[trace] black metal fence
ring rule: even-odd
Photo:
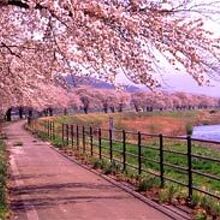
[[[209,151],[207,147],[216,148],[220,148],[220,142],[195,139],[189,136],[185,137],[177,137],[165,136],[161,134],[157,135],[153,135],[140,132],[136,132],[121,130],[111,130],[73,124],[56,124],[52,121],[46,121],[33,121],[32,126],[35,130],[43,132],[50,138],[61,142],[63,147],[77,150],[100,159],[105,158],[113,162],[113,161],[121,165],[123,171],[131,169],[138,174],[142,174],[146,173],[154,176],[158,178],[162,187],[168,182],[174,183],[186,188],[188,195],[188,199],[191,200],[194,191],[202,193],[218,199],[220,199],[220,173],[217,172],[220,170],[220,152],[215,154],[214,150]]]

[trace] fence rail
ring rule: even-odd
[[[37,131],[42,132],[48,136],[52,140],[60,139],[63,146],[69,147],[96,157],[100,159],[105,158],[112,162],[116,162],[121,165],[123,172],[129,168],[140,174],[146,173],[159,178],[161,187],[163,187],[167,182],[171,182],[187,188],[188,194],[188,199],[191,200],[194,192],[199,192],[211,196],[220,200],[220,174],[215,172],[215,167],[220,168],[220,157],[215,159],[215,155],[202,155],[201,152],[196,151],[205,147],[200,144],[214,144],[220,146],[220,142],[203,140],[191,138],[190,136],[184,137],[173,137],[160,135],[153,135],[140,132],[136,132],[121,130],[112,130],[97,128],[91,126],[87,126],[72,124],[57,124],[53,121],[34,120],[31,124],[32,128]],[[212,181],[216,181],[213,188],[211,184],[209,188],[203,185],[208,184]],[[208,169],[208,164],[211,167]]]

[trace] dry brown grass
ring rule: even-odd
[[[220,110],[210,114],[210,110],[199,110],[197,111],[170,112],[159,112],[145,113],[147,112],[139,113],[132,112],[120,113],[111,113],[107,114],[101,113],[79,114],[66,116],[63,116],[56,118],[56,121],[60,122],[90,125],[104,128],[108,130],[109,121],[109,117],[114,117],[114,127],[117,129],[123,129],[133,131],[141,131],[147,133],[162,133],[165,135],[186,135],[186,126],[190,124],[192,126],[196,125],[209,124],[220,124]],[[52,116],[50,119],[54,119]]]
[[[151,134],[157,133],[155,134],[161,133],[169,135],[173,135],[177,134],[182,131],[183,132],[184,132],[185,126],[185,122],[179,119],[175,118],[167,117],[153,116],[149,118],[130,120],[122,120],[121,122],[121,126],[128,129],[132,130],[143,131],[147,133],[153,133]]]

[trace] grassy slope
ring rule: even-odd
[[[7,171],[7,167],[6,163],[7,163],[6,153],[5,146],[2,140],[0,138],[0,219],[5,219],[5,217],[7,213],[6,197],[5,193],[6,181]]]
[[[123,129],[136,131],[138,130],[150,133],[160,133],[172,135],[181,135],[185,134],[187,124],[195,125],[202,124],[211,124],[220,123],[220,112],[211,113],[203,110],[203,111],[166,112],[155,112],[149,113],[145,112],[141,113],[117,113],[113,114],[93,113],[87,115],[81,114],[57,117],[55,119],[57,122],[68,123],[91,125],[108,128],[108,121],[110,116],[114,118],[115,128],[118,129]],[[193,161],[193,168],[204,173],[215,175],[220,174],[220,167],[218,163],[195,159]],[[210,180],[206,178],[194,174],[194,184],[199,186],[206,187],[203,189],[207,189],[220,192],[220,185],[219,181]],[[187,167],[187,160],[186,156],[174,155],[165,153],[165,162],[172,165]],[[215,155],[215,158],[220,159],[220,152],[213,149],[204,148],[197,143],[193,147],[193,153],[200,155],[212,157]],[[165,140],[165,148],[168,149],[186,153],[186,143],[181,142],[176,140],[171,142],[172,141]],[[187,183],[187,175],[184,174],[172,168],[165,167],[165,174],[169,177]],[[145,158],[148,158],[159,161],[159,152],[149,149],[143,149],[142,153]],[[159,171],[159,166],[155,163],[143,160],[143,168],[156,173]],[[134,154],[137,154],[137,145],[127,145],[127,152]],[[158,142],[147,140],[145,144],[152,147],[158,148]],[[137,158],[133,157],[127,157],[127,161],[131,164],[137,166]],[[105,151],[103,148],[103,153],[109,154],[108,147],[109,149],[109,143],[103,141],[103,147],[107,147]],[[121,151],[122,149],[122,145],[118,143],[114,143],[114,149]],[[114,154],[115,158],[121,159],[121,154],[115,151]]]
[[[190,124],[191,125],[206,124],[213,124],[220,123],[220,111],[210,114],[209,111],[203,111],[195,111],[173,112],[154,112],[150,113],[146,112],[140,113],[129,112],[123,113],[105,114],[101,113],[91,113],[87,115],[83,114],[80,114],[68,116],[62,116],[55,119],[59,122],[79,124],[93,125],[105,128],[108,128],[108,123],[109,117],[114,117],[114,125],[116,129],[123,129],[135,131],[141,131],[149,133],[162,133],[168,135],[184,135],[186,131],[186,126]]]
[[[153,139],[142,140],[142,169],[154,173],[159,174],[160,172],[159,160],[160,160],[158,139],[152,138]],[[193,158],[192,162],[193,168],[198,171],[219,177],[220,169],[219,163],[200,159]],[[193,184],[203,189],[218,193],[220,196],[220,181],[211,180],[205,177],[202,177],[196,174],[193,174]],[[187,156],[185,156],[169,153],[164,153],[164,163],[185,168],[188,168]],[[209,149],[203,146],[198,143],[194,143],[192,147],[192,154],[200,155],[212,158],[220,159],[220,151],[213,149]],[[183,153],[187,153],[186,142],[178,140],[172,140],[164,139],[164,149],[177,152]],[[181,182],[187,184],[188,179],[187,172],[181,172],[175,169],[168,166],[164,166],[165,170],[165,176]],[[128,164],[138,167],[138,158],[134,155],[138,155],[138,151],[137,144],[126,144],[126,151],[127,153],[126,160]],[[123,161],[122,153],[123,151],[123,144],[117,141],[113,141],[113,158],[118,160]],[[109,142],[106,135],[106,140],[103,136],[102,143],[102,154],[109,158],[110,153],[109,148]],[[94,150],[96,156],[99,152],[98,147],[98,139],[96,135],[93,139],[94,145]],[[88,136],[86,136],[86,143],[88,143],[86,148],[88,153],[90,153],[90,140]],[[80,135],[80,140],[81,152],[82,150],[82,139]],[[127,142],[134,142],[132,141],[127,139]],[[158,163],[149,160],[159,161]]]
[[[156,174],[160,173],[159,161],[160,157],[159,146],[159,138],[142,138],[142,169]],[[192,165],[193,169],[203,173],[206,173],[220,178],[220,167],[218,162],[210,161],[203,159],[192,158]],[[197,186],[201,189],[210,191],[219,195],[220,197],[220,182],[216,180],[212,180],[206,177],[203,177],[197,174],[193,174],[193,185]],[[133,166],[138,167],[138,154],[137,141],[134,136],[126,135],[126,162]],[[202,145],[197,142],[193,142],[192,149],[192,153],[198,155],[220,160],[220,151],[212,148],[207,148],[207,145]],[[168,152],[164,152],[164,163],[185,168],[189,167],[188,166],[187,156],[183,155],[173,154]],[[187,154],[187,146],[186,141],[179,140],[175,139],[169,140],[171,139],[164,138],[164,149],[167,150]],[[180,182],[187,184],[188,179],[187,172],[181,172],[175,169],[168,166],[164,166],[165,170],[165,176],[173,179]],[[122,162],[123,160],[123,145],[120,141],[122,136],[118,133],[114,135],[113,146],[113,158]],[[102,132],[102,153],[105,159],[110,157],[110,150],[107,132]],[[97,134],[94,134],[93,139],[93,149],[94,155],[98,157],[99,150],[98,143],[98,138]],[[85,139],[86,147],[86,151],[89,155],[91,150],[89,132],[87,127],[85,131],[86,133]],[[57,147],[61,148],[64,146],[61,137],[61,133],[56,133],[55,140],[52,141]],[[80,148],[80,152],[83,152],[82,134],[80,133],[79,141]],[[47,133],[41,131],[38,133],[41,138],[47,139]],[[74,136],[74,147],[72,148],[76,149],[76,136]],[[132,172],[137,174],[137,170],[133,170]],[[72,149],[71,143],[68,148]],[[151,160],[158,161],[157,164]],[[118,141],[114,141],[117,139]]]
[[[216,124],[220,123],[220,112],[212,113],[208,111],[187,111],[185,112],[166,112],[162,113],[158,112],[152,113],[126,113],[118,114],[120,113],[111,114],[95,113],[86,115],[82,114],[68,116],[56,117],[55,121],[62,123],[68,123],[90,125],[101,127],[108,128],[108,121],[110,116],[114,116],[115,128],[137,131],[138,130],[153,133],[163,133],[173,135],[181,135],[185,133],[186,124],[196,125],[203,124]],[[148,138],[142,140],[142,169],[156,174],[160,174],[160,168],[158,164],[153,162],[152,160],[159,161],[159,147],[158,138],[146,139]],[[192,158],[192,163],[193,169],[202,173],[206,173],[213,176],[220,177],[220,163],[209,161],[202,159]],[[216,180],[212,180],[206,177],[203,177],[197,174],[193,174],[193,185],[201,189],[220,196],[220,182]],[[138,159],[136,155],[138,154],[137,143],[137,136],[129,135],[127,137],[126,153],[126,162],[133,166],[138,166]],[[200,155],[212,158],[220,159],[220,150],[214,150],[215,146],[210,146],[206,144],[193,143],[192,150],[192,154]],[[164,163],[172,165],[186,168],[188,167],[187,156],[178,155],[166,152],[168,153],[164,153]],[[186,142],[178,140],[169,140],[165,137],[164,142],[164,148],[167,150],[185,153],[187,152]],[[188,183],[188,179],[187,172],[185,173],[165,165],[165,176],[186,184]],[[113,160],[123,161],[122,153],[123,147],[122,143],[113,140]],[[109,159],[110,151],[108,137],[107,133],[102,132],[102,154],[106,155]],[[94,156],[98,157],[99,148],[98,147],[98,139],[95,133],[93,137]],[[55,139],[53,142],[57,147],[62,148],[64,146],[61,139],[61,133],[57,134]],[[201,197],[204,204],[208,203],[211,207],[215,205],[216,210],[220,208],[216,200],[212,203],[204,197]],[[187,198],[187,188],[183,187],[178,188],[178,193]],[[86,151],[90,155],[91,146],[90,145],[90,139],[86,134]],[[132,175],[136,175],[138,171],[127,166],[126,171]],[[82,136],[80,134],[80,152],[83,152]],[[113,138],[121,140],[121,135],[117,135],[118,133]],[[76,149],[76,137],[74,136],[74,144],[73,148]],[[41,132],[44,137],[47,138],[47,133]],[[166,181],[166,186],[170,186],[169,181]],[[86,127],[86,133],[89,134],[88,127]],[[72,150],[72,146],[66,146],[70,150]],[[155,183],[159,184],[159,179],[157,178]],[[199,195],[194,193],[195,198]],[[106,157],[102,157],[108,161]],[[59,127],[57,123],[57,128]]]
[[[114,117],[115,127],[119,129],[123,128],[127,130],[132,130],[136,131],[138,130],[153,133],[163,133],[173,135],[180,135],[185,133],[185,127],[189,122],[193,125],[202,124],[209,124],[220,123],[220,112],[212,113],[208,111],[186,111],[184,112],[171,112],[135,113],[118,113],[112,114],[94,113],[86,115],[84,114],[80,114],[69,116],[63,116],[54,118],[57,122],[68,123],[91,125],[107,128],[108,126],[108,121],[110,116]],[[209,161],[193,158],[193,168],[201,172],[219,176],[220,170],[219,163],[213,162],[207,162]],[[159,172],[159,166],[155,163],[145,160],[144,158],[148,159],[159,160],[159,150],[142,149],[143,157],[143,168],[150,171],[157,173]],[[213,180],[211,181],[207,178],[194,174],[193,176],[194,184],[209,190],[220,192],[220,182]],[[194,143],[193,148],[193,153],[204,156],[213,157],[220,159],[220,152],[214,149],[208,149],[206,145],[201,146],[199,143]],[[165,162],[169,164],[183,167],[187,167],[187,156],[176,155],[168,153],[165,153]],[[164,140],[166,150],[173,150],[184,153],[187,151],[186,142],[176,140],[172,141],[168,139]],[[165,166],[165,174],[169,177],[187,183],[187,175],[184,174],[173,168]],[[122,151],[122,144],[118,143],[113,143],[113,147],[116,151],[113,153],[115,158],[122,160],[122,153],[117,153],[117,150]],[[159,147],[158,138],[157,140],[153,140],[146,139],[142,144],[146,146],[157,148]],[[137,155],[137,144],[127,144],[127,152]],[[103,153],[106,153],[109,157],[109,142],[103,140],[102,144],[103,148]],[[127,156],[127,162],[133,165],[138,166],[137,157]],[[127,137],[128,142],[136,143],[136,137]],[[115,138],[120,139],[122,138],[119,136],[115,135]],[[97,138],[94,142],[98,142]],[[210,147],[215,148],[215,145]],[[89,138],[88,140],[85,142],[89,142]],[[103,136],[105,136],[103,131]],[[108,136],[106,132],[106,137]]]

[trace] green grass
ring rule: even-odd
[[[159,138],[151,138],[153,139],[142,140],[142,170],[160,175],[160,164],[152,161],[147,160],[154,160],[159,162],[160,158],[159,149]],[[202,159],[192,158],[192,168],[200,172],[209,174],[220,177],[220,163],[209,161]],[[193,174],[193,184],[198,187],[204,190],[210,191],[219,195],[220,195],[220,181],[214,180],[204,177],[200,176],[197,174]],[[164,152],[164,163],[185,168],[188,168],[188,163],[187,156],[180,155]],[[130,144],[126,144],[126,153],[127,151],[126,162],[131,165],[138,167],[138,150],[137,145],[135,140],[127,140],[127,142],[131,142]],[[212,158],[220,159],[220,151],[208,148],[204,146],[194,143],[192,146],[192,154],[200,155]],[[168,177],[183,183],[187,184],[188,180],[187,172],[183,172],[176,169],[168,166],[164,166],[165,171],[164,175]],[[164,149],[181,153],[187,153],[187,145],[185,141],[176,140],[172,141],[164,139]],[[123,158],[122,151],[123,153],[123,147],[122,143],[117,142],[113,140],[113,159],[118,160],[122,162]],[[109,158],[110,153],[109,146],[109,142],[107,139],[107,132],[106,135],[103,131],[102,148],[102,154]],[[60,136],[56,135],[54,140],[51,139],[53,144],[57,147],[62,148],[67,143],[63,144]],[[98,146],[98,139],[95,134],[93,139],[94,143],[94,153],[97,155],[99,151]],[[87,153],[90,153],[90,144],[89,146],[90,138],[87,136],[89,132],[86,132],[86,149]],[[47,134],[41,131],[42,132],[38,132],[43,139],[48,139]],[[83,153],[82,142],[82,136],[80,136],[80,149]],[[119,135],[115,135],[115,138],[119,139],[122,137]],[[76,141],[74,136],[74,145],[76,145]],[[134,168],[133,172],[138,172]],[[154,149],[149,149],[148,147],[152,148]],[[129,166],[126,167],[129,169]]]
[[[152,174],[160,175],[160,164],[153,161],[160,161],[159,146],[159,137],[152,138],[142,137],[142,147],[141,151],[142,155],[142,175],[138,175],[137,169],[132,168],[134,167],[138,167],[138,159],[137,134],[135,135],[128,134],[126,137],[127,144],[126,145],[126,159],[127,165],[125,170],[122,169],[123,155],[123,145],[120,141],[122,140],[122,136],[121,132],[113,134],[114,139],[112,145],[113,163],[109,160],[110,154],[110,144],[108,140],[108,131],[102,130],[102,160],[97,160],[99,151],[97,133],[94,133],[93,138],[93,148],[94,168],[101,168],[105,174],[114,174],[120,172],[126,176],[134,179],[137,185],[137,190],[142,191],[148,190],[154,187],[160,187],[160,178],[153,175]],[[188,188],[177,185],[165,179],[165,187],[159,191],[159,197],[158,201],[172,203],[173,198],[186,198],[188,194]],[[201,193],[197,194],[194,190],[192,203],[193,205],[197,204],[204,209],[212,216],[219,216],[220,210],[220,205],[218,201]],[[218,177],[220,177],[220,162],[209,161],[202,159],[192,158],[192,166],[194,170]],[[201,189],[220,196],[220,181],[210,179],[193,173],[193,185]],[[214,149],[214,147],[209,144],[200,144],[196,142],[192,144],[192,153],[198,155],[220,160],[220,151]],[[187,140],[181,140],[164,138],[164,150],[173,151],[186,154],[187,152]],[[188,163],[187,156],[175,154],[168,152],[164,152],[164,163],[185,168],[188,168]],[[182,183],[188,184],[188,178],[187,171],[183,172],[171,167],[164,165],[165,173],[163,174],[167,177]],[[55,134],[55,139],[50,141],[58,148],[63,148],[76,149],[79,154],[83,153],[83,146],[81,130],[80,131],[80,139],[79,144],[80,148],[78,152],[76,145],[76,136],[74,136],[74,147],[71,146],[71,140],[68,144],[62,142],[60,129],[59,132]],[[89,156],[91,152],[90,140],[88,127],[86,127],[85,136],[85,153]],[[45,131],[45,129],[41,129],[38,133],[40,137],[49,140]],[[57,122],[56,126],[56,130],[62,128]],[[196,216],[200,219],[200,213]],[[68,116],[66,119],[68,123]],[[130,167],[128,165],[134,166]]]
[[[159,164],[147,160],[149,159],[152,160],[159,161],[159,153],[158,146],[153,143],[147,145],[150,147],[154,147],[155,150],[152,149],[142,148],[142,169],[148,171],[158,174],[160,173],[160,168]],[[220,163],[199,159],[194,158],[192,161],[192,167],[196,170],[205,173],[220,177]],[[217,192],[220,196],[220,181],[212,180],[208,179],[208,178],[193,174],[193,184],[203,189],[210,190],[213,192]],[[164,162],[168,164],[182,167],[187,168],[187,156],[176,155],[169,153],[164,153]],[[175,169],[164,165],[165,171],[165,176],[186,184],[187,184],[188,177],[187,173],[185,174]],[[208,149],[204,147],[197,145],[192,145],[192,153],[205,156],[212,158],[220,159],[220,152],[216,150]],[[186,153],[186,145],[183,143],[174,143],[171,145],[165,146],[165,149],[179,152]],[[113,158],[117,159],[122,160],[122,154],[116,151],[122,152],[122,144],[113,143]],[[127,152],[136,155],[138,155],[137,145],[127,144],[126,148]],[[127,155],[127,163],[134,166],[138,166],[138,158],[133,156]],[[109,155],[109,142],[102,142],[103,149],[103,153]]]
[[[6,201],[6,186],[7,168],[7,162],[6,149],[4,144],[2,140],[0,138],[0,219],[5,219],[8,211]]]
[[[97,160],[99,152],[97,132],[93,134],[93,155],[94,160],[93,167],[102,169],[105,174],[116,174],[120,173],[135,181],[137,188],[140,191],[150,190],[155,187],[158,188],[160,185],[160,178],[151,174],[160,175],[160,164],[153,161],[160,161],[159,141],[159,137],[153,138],[142,137],[142,147],[141,151],[142,155],[142,173],[140,176],[137,170],[132,167],[138,167],[138,158],[137,135],[132,135],[128,134],[126,137],[127,144],[126,145],[126,161],[127,163],[126,170],[123,170],[122,161],[123,163],[123,144],[119,141],[123,140],[121,132],[113,134],[114,139],[112,143],[112,153],[113,157],[112,164],[110,160],[110,144],[108,140],[108,131],[102,130],[102,160]],[[159,191],[158,197],[159,195],[158,201],[172,203],[173,199],[179,198],[182,199],[187,198],[188,192],[187,187],[183,187],[175,184],[165,179],[165,187]],[[196,204],[206,210],[209,215],[218,216],[220,211],[220,206],[219,201],[200,193],[197,194],[194,190],[192,203],[194,207]],[[192,158],[192,168],[202,173],[206,173],[220,178],[220,163],[212,161],[208,161],[203,159]],[[210,179],[193,173],[193,185],[201,189],[220,196],[220,181]],[[60,125],[56,123],[56,130],[55,139],[51,138],[50,141],[58,148],[77,150],[78,154],[83,154],[83,149],[82,132],[80,129],[79,146],[79,152],[76,146],[76,133],[74,136],[74,146],[71,145],[71,140],[69,140],[69,144],[62,142],[61,134]],[[220,159],[220,151],[212,148],[214,147],[206,144],[192,143],[192,153],[198,155],[211,158]],[[173,151],[186,154],[187,152],[187,140],[181,140],[164,138],[164,150]],[[171,165],[187,168],[188,164],[187,156],[175,154],[168,152],[164,152],[164,163]],[[179,182],[187,184],[188,182],[188,178],[187,171],[183,172],[171,167],[164,165],[165,176]],[[91,156],[91,147],[88,127],[86,127],[85,134],[85,152],[87,156]],[[41,127],[36,133],[45,140],[49,140],[48,135],[45,129]],[[197,214],[198,219],[201,217],[199,213]]]

